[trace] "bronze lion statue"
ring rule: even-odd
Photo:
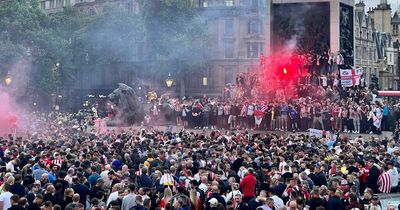
[[[119,83],[117,88],[112,93],[108,95],[108,99],[114,104],[115,108],[115,119],[117,122],[110,123],[115,124],[132,125],[136,123],[140,123],[144,117],[144,109],[142,104],[139,100],[134,89],[123,83]]]

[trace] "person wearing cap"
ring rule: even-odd
[[[382,210],[382,206],[380,202],[379,197],[377,195],[373,195],[371,198],[371,200],[370,204],[369,204],[367,209],[370,210]]]
[[[215,198],[210,199],[208,202],[211,210],[212,209],[217,209],[219,201],[218,203],[218,200]]]
[[[206,204],[205,206],[205,210],[209,210],[210,209],[210,205],[209,201],[214,198],[218,201],[218,203],[222,204],[225,208],[226,204],[225,200],[220,194],[220,192],[218,186],[212,186],[211,189],[212,194],[207,198],[205,204]]]

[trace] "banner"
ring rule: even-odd
[[[340,69],[340,73],[341,83],[342,87],[349,87],[356,86],[360,84],[360,80],[362,73],[363,75],[363,71],[361,68],[357,68],[355,69]]]
[[[309,136],[311,136],[309,137],[314,136],[318,138],[322,138],[324,136],[329,139],[330,137],[330,133],[327,131],[320,130],[316,129],[309,129]]]

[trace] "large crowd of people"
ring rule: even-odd
[[[332,73],[328,76],[317,77],[313,75],[306,75],[300,78],[300,82],[296,87],[274,90],[269,92],[257,93],[244,87],[242,79],[238,79],[236,84],[226,88],[223,97],[215,98],[205,96],[199,99],[189,98],[164,98],[158,101],[153,100],[154,104],[146,117],[146,123],[151,125],[157,122],[160,117],[166,116],[168,121],[183,125],[187,128],[251,129],[256,130],[305,131],[311,128],[337,132],[360,133],[373,133],[378,134],[382,131],[395,131],[400,117],[400,111],[398,101],[390,99],[377,99],[373,89],[365,87],[361,82],[358,86],[345,88],[341,87],[337,74]],[[288,97],[286,91],[290,91],[292,97]],[[254,83],[253,79],[249,79],[249,83]]]
[[[287,210],[307,209],[312,210],[379,210],[383,208],[379,195],[399,192],[400,153],[399,128],[400,108],[396,101],[377,99],[373,90],[361,82],[356,87],[342,88],[336,72],[326,75],[306,74],[301,76],[298,83],[294,83],[272,90],[257,91],[257,79],[255,75],[245,73],[238,76],[236,83],[227,86],[222,97],[185,98],[181,99],[167,96],[158,97],[154,91],[148,97],[151,108],[147,111],[142,124],[135,127],[106,129],[95,118],[99,117],[96,108],[92,108],[93,116],[87,118],[86,113],[30,113],[23,131],[0,137],[0,210],[104,210]],[[155,125],[162,119],[183,127],[179,132],[157,130]],[[336,135],[311,136],[299,131],[306,131],[310,128],[329,131]],[[382,131],[393,131],[393,137],[361,134],[381,134]],[[388,204],[387,209],[399,208]],[[111,111],[107,117],[114,118]]]
[[[334,138],[318,138],[302,134],[295,134],[288,132],[250,132],[242,130],[183,130],[175,133],[142,128],[114,129],[101,132],[80,122],[81,118],[72,114],[53,113],[47,114],[32,113],[29,133],[13,134],[0,138],[0,170],[1,174],[0,197],[0,210],[27,209],[61,209],[98,210],[102,209],[123,210],[264,210],[304,209],[317,210],[366,209],[382,209],[378,194],[398,193],[400,152],[398,138],[377,138],[372,135],[350,139],[346,134],[339,134]],[[288,127],[275,127],[279,129],[289,129],[291,114],[282,108],[280,113],[281,123],[273,125],[285,126],[285,119]],[[233,120],[233,126],[253,125],[251,117]],[[205,105],[200,109],[201,100],[195,103],[192,113],[196,113],[196,108],[206,113],[210,102],[207,98]],[[292,103],[281,103],[279,107],[286,107],[293,110]],[[236,107],[230,109],[231,113],[236,109],[239,117],[240,109]],[[228,120],[231,116],[225,116],[224,120]],[[391,205],[388,209],[398,208]],[[311,103],[304,101],[306,105]]]

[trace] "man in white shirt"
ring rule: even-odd
[[[10,199],[13,194],[9,192],[10,184],[6,182],[7,183],[4,183],[3,191],[0,195],[0,210],[6,210],[11,207],[11,203]]]
[[[106,189],[107,193],[108,191],[111,187],[111,182],[113,181],[109,179],[108,172],[110,172],[112,168],[111,167],[108,163],[106,166],[105,164],[105,170],[101,172],[100,177],[101,175],[101,177],[104,181],[104,188]]]
[[[111,201],[117,200],[119,195],[119,191],[122,191],[123,193],[122,185],[121,187],[120,183],[115,184],[112,188],[112,191],[109,196],[107,200],[107,201],[106,205],[108,206]]]
[[[15,172],[15,167],[17,164],[17,159],[16,159],[9,161],[6,165],[6,170],[10,172],[15,173],[16,171]]]
[[[207,193],[208,189],[208,180],[207,176],[202,176],[201,178],[201,182],[199,186],[199,190],[200,189],[205,193]]]
[[[391,179],[391,193],[395,193],[398,192],[399,175],[398,172],[397,168],[395,167],[393,162],[390,162],[387,164],[389,169],[388,172],[389,175]]]

